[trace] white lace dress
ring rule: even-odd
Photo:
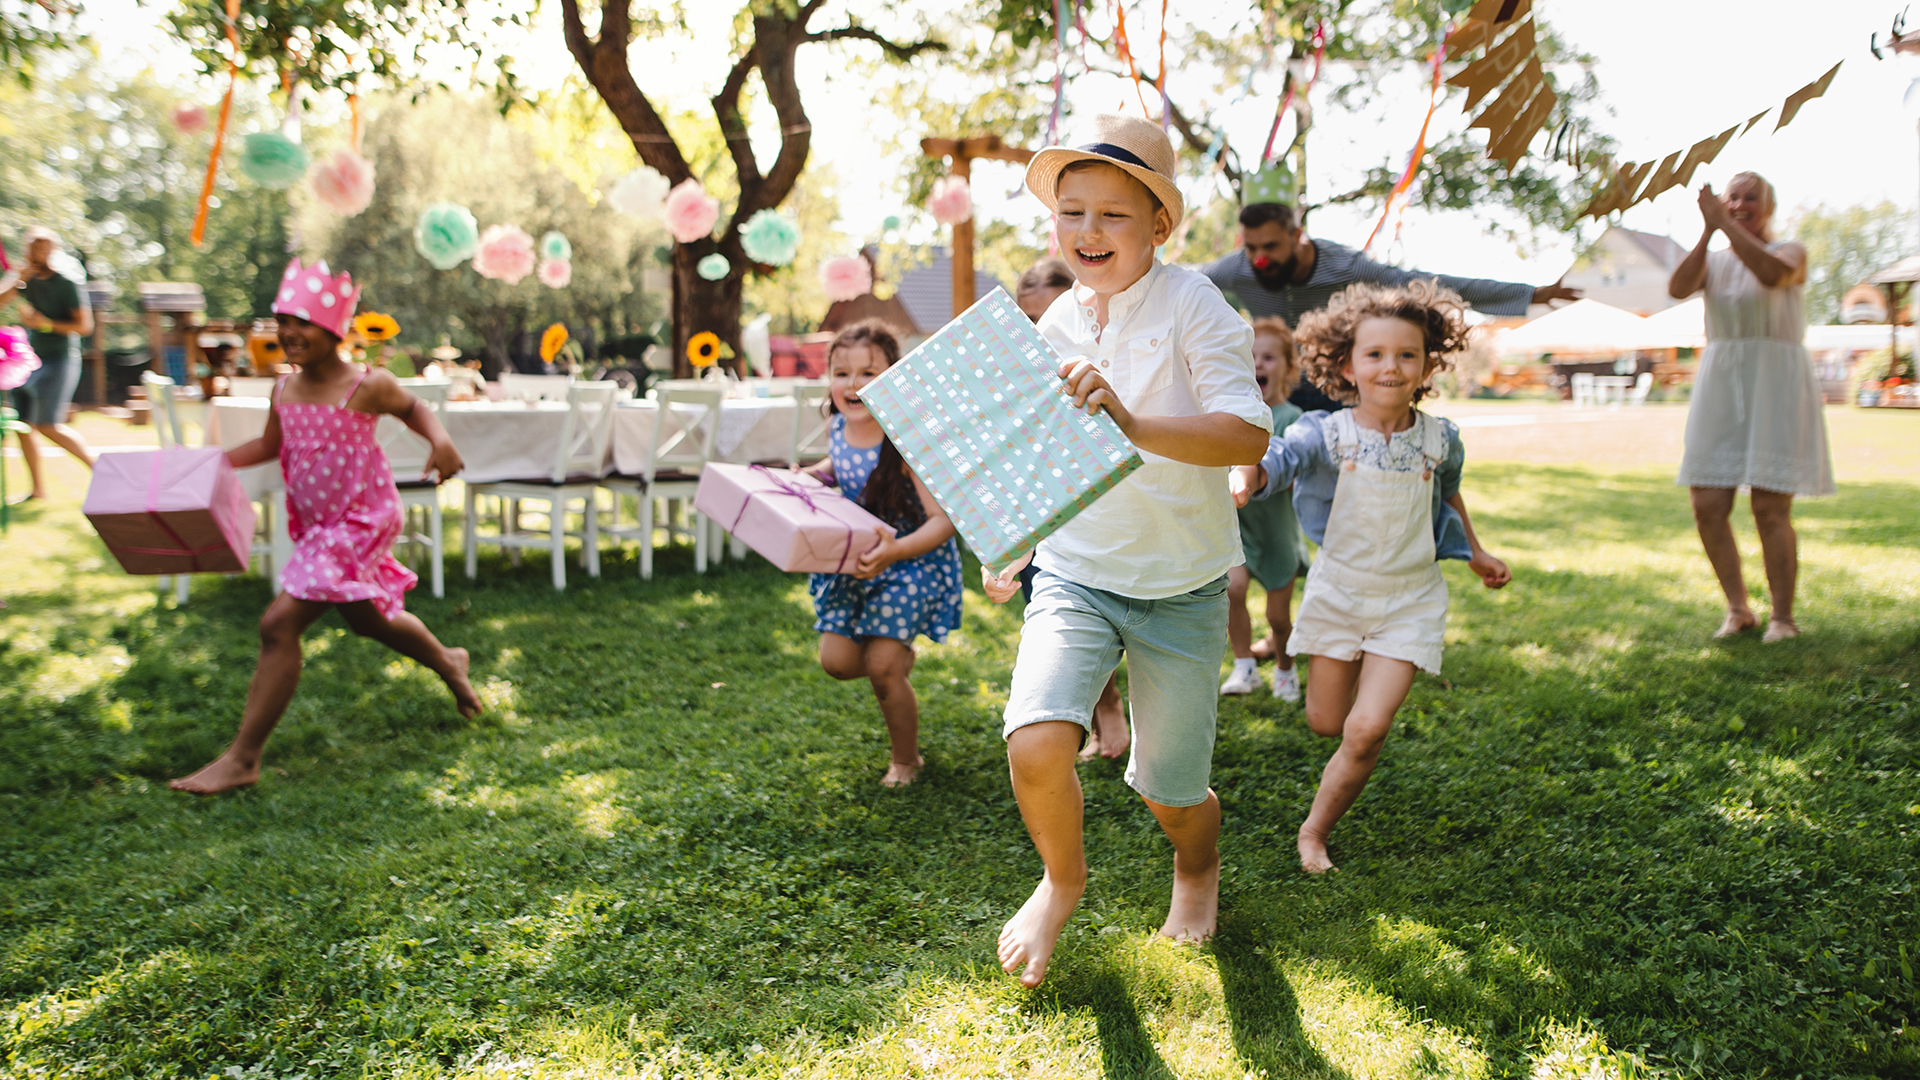
[[[1804,344],[1805,324],[1803,285],[1767,289],[1730,249],[1709,253],[1705,289],[1706,345],[1694,385],[1685,433],[1685,450],[1677,482],[1682,485],[1715,488],[1747,487],[1806,496],[1828,495],[1835,491],[1820,389]]]

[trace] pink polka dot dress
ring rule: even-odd
[[[403,511],[388,461],[374,436],[380,416],[346,407],[365,376],[364,371],[339,405],[281,402],[277,386],[274,404],[283,434],[279,458],[286,482],[289,532],[296,548],[282,576],[283,590],[297,599],[338,604],[370,599],[385,618],[392,619],[404,610],[404,593],[417,585],[418,577],[392,557],[391,547],[403,524]]]

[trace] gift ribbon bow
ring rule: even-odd
[[[146,512],[155,525],[171,539],[176,546],[172,548],[121,547],[111,548],[117,552],[145,555],[172,556],[186,556],[194,560],[193,569],[199,570],[198,557],[227,547],[225,540],[199,548],[190,548],[159,512],[157,506],[161,466],[164,451],[155,452],[148,485]]]
[[[773,493],[785,494],[797,498],[813,513],[832,518],[846,530],[843,552],[835,573],[844,573],[847,560],[853,556],[854,526],[814,501],[813,494],[808,487],[794,483],[768,469],[763,465],[755,464],[750,466],[749,471],[763,474],[775,489]],[[750,494],[728,532],[735,532],[752,500]]]

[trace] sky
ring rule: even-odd
[[[1604,109],[1599,126],[1617,139],[1624,160],[1656,159],[1745,120],[1844,61],[1828,92],[1777,133],[1769,117],[1693,178],[1720,188],[1739,170],[1759,171],[1776,185],[1783,216],[1814,205],[1844,206],[1888,200],[1910,209],[1920,202],[1920,90],[1909,109],[1902,96],[1920,74],[1920,59],[1876,60],[1868,50],[1869,34],[1885,31],[1900,6],[1890,0],[1837,0],[1811,8],[1802,2],[1751,0],[1735,4],[1694,0],[1536,0],[1535,11],[1573,47],[1594,56]],[[832,48],[804,48],[798,72],[814,129],[813,154],[834,164],[841,177],[842,231],[855,240],[877,235],[882,217],[902,212],[892,181],[905,164],[889,154],[901,121],[873,104],[871,91]],[[1569,268],[1577,238],[1544,232],[1507,237],[1515,222],[1469,213],[1431,213],[1409,210],[1391,260],[1421,269],[1541,283]],[[1365,114],[1343,116],[1323,104],[1309,139],[1309,193],[1337,191],[1373,165],[1403,163],[1427,107],[1424,74],[1412,61],[1402,71],[1380,70],[1383,102]],[[708,42],[727,39],[733,5],[689,4],[694,43],[638,42],[632,51],[637,71],[655,72],[680,103],[697,104],[724,75],[726,60]],[[191,64],[160,27],[160,5],[123,0],[89,0],[83,15],[107,60],[152,65],[160,75],[188,80]],[[1207,104],[1238,146],[1259,146],[1276,102],[1258,93],[1232,101],[1210,91],[1218,75],[1171,63],[1170,94],[1188,110]],[[546,4],[541,23],[522,40],[504,40],[522,77],[534,87],[551,85],[572,70],[552,4]],[[1033,226],[1043,211],[1021,191],[1018,166],[979,162],[973,178],[979,216]],[[1625,213],[1621,224],[1694,243],[1701,227],[1693,190],[1674,189]],[[1080,116],[1134,101],[1127,83],[1069,68],[1068,106]],[[1372,228],[1377,211],[1328,206],[1313,215],[1310,232],[1357,246]],[[1189,1],[1174,5],[1173,28],[1222,29],[1247,10],[1239,5]],[[1158,4],[1134,3],[1130,15],[1131,36],[1142,43],[1158,35]],[[1442,99],[1435,121],[1437,132],[1465,127],[1460,90]],[[770,110],[754,119],[762,144],[772,127]],[[913,240],[933,237],[930,223],[909,230]],[[215,104],[216,88],[201,84],[209,105]],[[1325,81],[1355,74],[1330,68]]]

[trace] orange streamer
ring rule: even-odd
[[[1406,167],[1392,189],[1381,217],[1372,230],[1361,250],[1367,251],[1397,208],[1403,214],[1406,206],[1405,197],[1417,175],[1424,156],[1430,124],[1436,109],[1442,81],[1442,67],[1446,54],[1446,47],[1443,43],[1437,46],[1432,60],[1433,70],[1429,106],[1415,145],[1409,155]]]
[[[1162,100],[1162,125],[1164,130],[1170,126],[1170,102],[1166,94],[1167,65],[1166,60],[1167,21],[1169,0],[1163,0],[1160,25],[1158,60],[1159,68],[1156,88]]]
[[[204,247],[204,237],[209,205],[228,128],[241,54],[236,24],[239,13],[239,0],[226,0],[226,32],[232,54],[228,65],[229,83],[224,95],[207,170],[199,198],[194,222],[190,235],[191,243],[196,247]]]
[[[1127,64],[1128,70],[1136,90],[1143,116],[1150,116],[1144,101],[1144,94],[1141,88],[1141,81],[1129,44],[1124,22],[1124,0],[1116,0],[1116,43]]]
[[[349,101],[351,112],[351,144],[354,151],[359,154],[361,147],[362,117],[360,103],[357,93],[349,95]]]

